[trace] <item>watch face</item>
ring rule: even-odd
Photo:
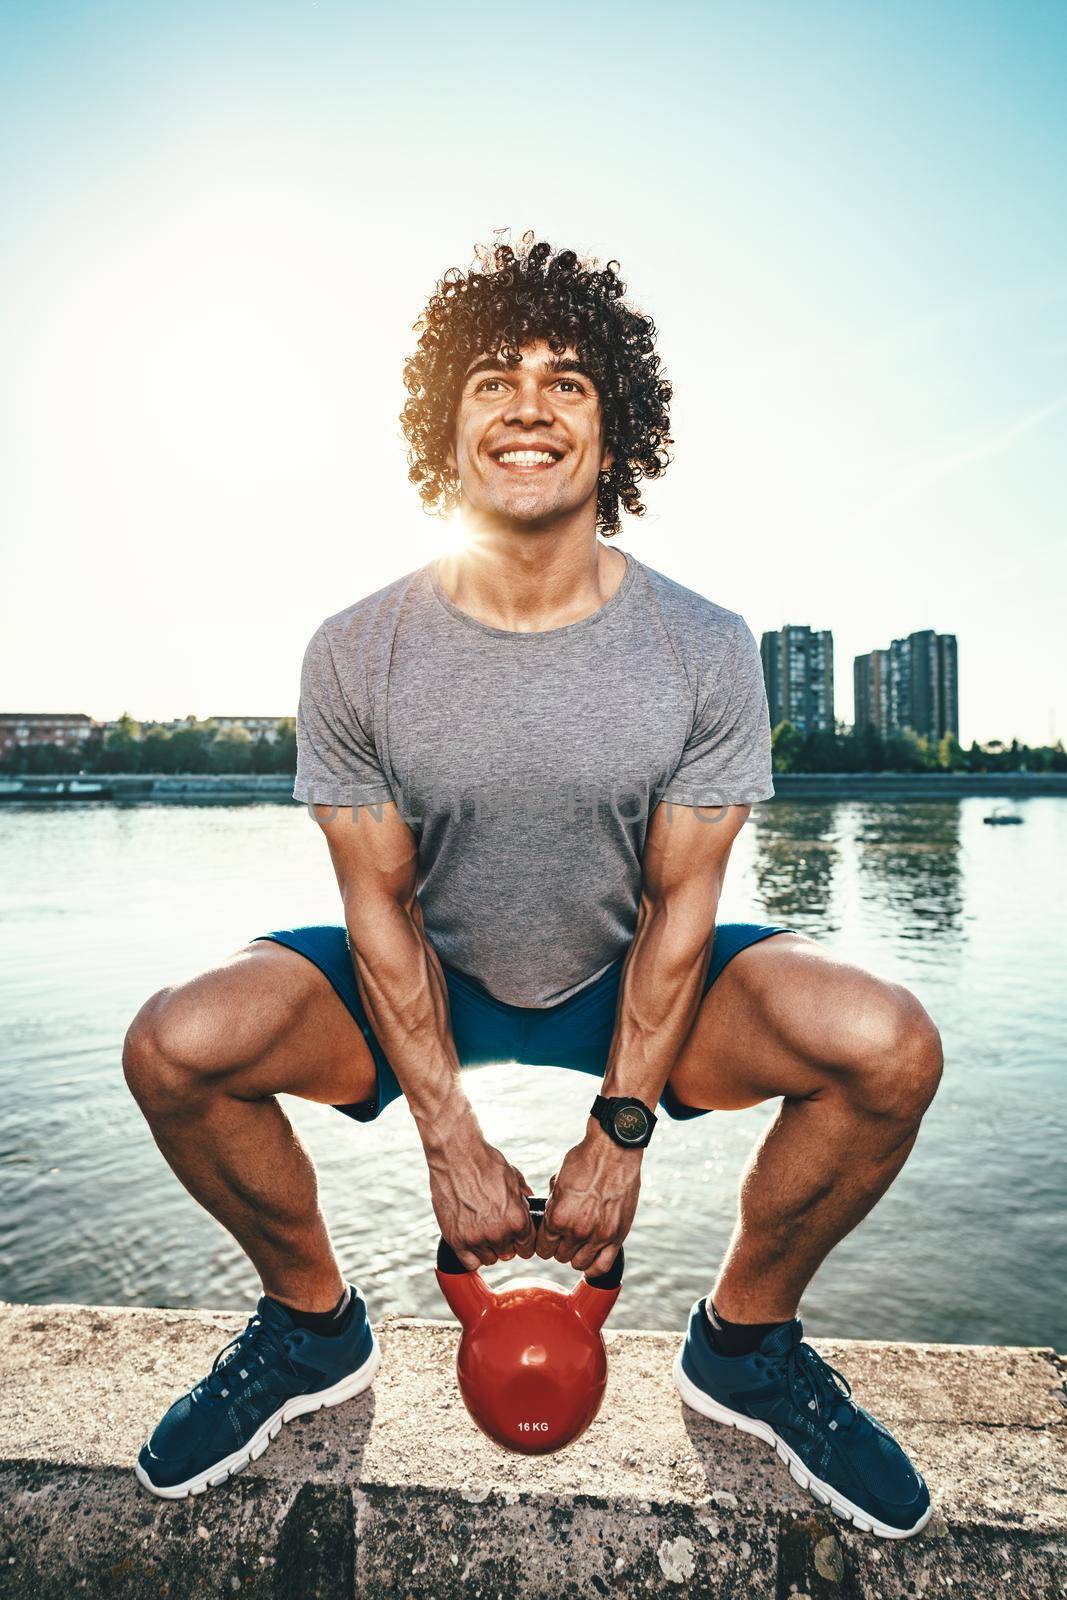
[[[646,1113],[642,1108],[631,1106],[617,1108],[614,1117],[614,1127],[618,1137],[629,1143],[636,1143],[642,1140],[647,1132],[648,1120]]]

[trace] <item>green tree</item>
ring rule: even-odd
[[[886,742],[886,769],[895,772],[919,772],[925,769],[925,756],[920,744],[919,736],[909,727],[891,736]]]
[[[871,722],[852,730],[850,741],[853,749],[853,758],[848,770],[863,772],[879,772],[885,769],[886,757],[885,744],[876,727]]]
[[[782,721],[772,732],[772,769],[782,773],[800,770],[796,764],[803,742],[802,737],[794,725],[787,721]]]
[[[938,743],[938,765],[943,769],[954,772],[964,770],[966,766],[966,758],[955,736],[951,733],[946,733]]]
[[[106,773],[133,773],[139,771],[141,762],[140,726],[127,711],[119,717],[115,727],[106,734],[97,770]]]
[[[104,739],[103,730],[99,727],[93,727],[88,737],[80,747],[80,770],[87,773],[96,773],[101,771],[101,762],[104,746]]]
[[[853,772],[859,770],[859,747],[854,730],[843,723],[837,723],[836,728],[836,750],[837,770],[841,772]]]
[[[938,750],[928,735],[924,734],[917,737],[917,748],[922,764],[922,770],[935,770],[938,766]]]
[[[257,774],[268,774],[274,770],[273,744],[264,734],[260,734],[253,743],[251,754],[251,771]]]
[[[21,753],[20,772],[26,775],[43,776],[71,774],[79,770],[80,764],[78,747],[68,747],[49,744],[28,745]]]
[[[272,747],[273,763],[272,771],[293,775],[296,770],[296,747],[295,718],[283,718],[276,724],[278,736]]]
[[[809,731],[804,737],[798,755],[796,770],[823,773],[839,770],[836,732],[831,729],[816,729]]]
[[[237,727],[215,736],[208,748],[211,771],[222,774],[246,774],[252,772],[252,761],[253,741],[247,729]]]
[[[197,723],[195,718],[187,718],[184,726],[177,729],[171,734],[171,745],[174,764],[172,771],[183,774],[197,774],[206,773],[210,767],[208,751],[211,735],[205,726]]]
[[[145,772],[167,774],[175,772],[177,759],[172,735],[163,728],[154,728],[144,736],[142,743],[142,753],[141,770]]]

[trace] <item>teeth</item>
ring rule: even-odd
[[[529,464],[552,464],[555,458],[551,453],[529,450],[508,451],[496,458],[502,463]]]

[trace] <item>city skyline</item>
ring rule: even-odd
[[[75,748],[91,752],[99,738],[106,745],[113,734],[125,735],[129,723],[133,723],[135,744],[194,731],[212,730],[214,740],[232,741],[235,735],[251,746],[274,746],[295,734],[295,717],[291,714],[208,715],[204,718],[191,713],[181,718],[166,720],[139,717],[128,711],[113,719],[94,718],[85,713],[47,712],[0,713],[0,762],[19,751],[43,747],[64,751]],[[947,759],[942,741],[950,733],[965,755],[976,746],[960,742],[952,718],[940,722],[938,711],[909,718],[899,716],[900,681],[887,696],[891,714],[872,715],[867,711],[863,724],[836,722],[831,730],[837,735],[860,735],[863,726],[870,726],[887,745],[902,734],[912,734],[927,742],[933,753]],[[1028,741],[996,736],[977,742],[977,748],[991,753],[997,749],[1063,749],[1063,743],[1030,745]],[[771,714],[772,731],[787,722],[801,735],[831,729],[828,721],[798,722],[788,715],[776,718]],[[869,668],[871,656],[855,658],[858,705],[878,701],[870,683],[860,688],[861,667]],[[937,636],[939,645],[954,644],[953,636]],[[914,676],[910,686],[911,704],[916,705]],[[937,706],[938,690],[934,690],[933,707]],[[873,657],[890,652],[872,652]]]
[[[77,702],[113,718],[131,693],[162,720],[213,703],[295,707],[303,649],[320,621],[441,554],[457,531],[424,517],[408,477],[398,418],[413,324],[437,279],[500,228],[619,261],[630,298],[654,317],[672,402],[673,462],[662,481],[642,485],[648,515],[624,519],[619,543],[648,565],[743,616],[757,639],[790,615],[825,619],[846,662],[900,634],[952,625],[965,655],[960,741],[1063,736],[1067,699],[1060,596],[1067,591],[1067,210],[1060,172],[1067,122],[1058,66],[1067,51],[1067,9],[947,0],[943,6],[697,6],[666,0],[652,26],[632,0],[567,14],[565,52],[552,28],[465,4],[372,15],[360,4],[159,7],[60,0],[46,8],[8,7],[0,19],[0,131],[11,156],[2,181],[0,291],[11,310],[2,340],[0,699],[44,711]],[[513,134],[536,94],[540,153],[517,162]],[[835,718],[853,722],[853,676],[837,673]],[[498,65],[508,54],[524,63],[518,82],[504,88]],[[603,83],[627,114],[605,116]]]
[[[854,715],[850,725],[857,730],[871,726],[884,740],[908,730],[937,744],[947,734],[959,741],[959,681],[957,637],[927,629],[894,638],[889,646],[868,651],[853,657]],[[794,622],[762,634],[760,650],[772,729],[786,721],[803,734],[835,729],[844,720],[836,716],[834,640],[832,630]]]
[[[869,725],[885,740],[907,730],[938,744],[946,733],[959,740],[959,681],[957,635],[921,629],[893,639],[888,647],[874,649],[853,658],[854,718],[850,724],[833,714],[835,671],[833,631],[795,623],[763,633],[760,649],[771,729],[786,721],[803,734],[845,726],[857,731]],[[128,716],[143,733],[171,733],[191,723],[214,726],[222,735],[236,728],[273,742],[280,722],[294,720],[295,712],[234,714],[212,713],[202,718],[191,711],[180,717],[142,718],[128,707],[116,718],[96,718],[84,713],[0,712],[0,756],[22,740],[28,729],[20,724],[39,723],[33,742],[73,743],[99,730],[112,731]],[[993,741],[1009,744],[1019,736],[992,735]],[[1054,745],[1056,740],[1018,742]]]
[[[835,714],[835,671],[833,630],[786,622],[780,629],[763,632],[760,648],[771,728],[786,720],[803,733],[840,726],[871,726],[885,739],[906,728],[937,741],[947,732],[959,740],[957,635],[920,629],[893,639],[888,647],[872,649],[853,658],[854,712],[851,724]],[[142,729],[172,731],[190,721],[213,724],[223,731],[234,725],[273,738],[275,723],[295,717],[295,712],[234,714],[211,713],[202,718],[192,711],[178,717],[140,717],[128,706],[116,717],[95,717],[90,714],[43,710],[19,713],[0,710],[0,755],[13,744],[11,724],[18,720],[51,719],[111,730],[126,715]],[[1023,741],[1052,745],[1056,739]]]

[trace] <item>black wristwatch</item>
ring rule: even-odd
[[[642,1148],[649,1144],[657,1118],[641,1100],[629,1097],[606,1097],[598,1095],[594,1101],[590,1113],[617,1144],[627,1148]]]

